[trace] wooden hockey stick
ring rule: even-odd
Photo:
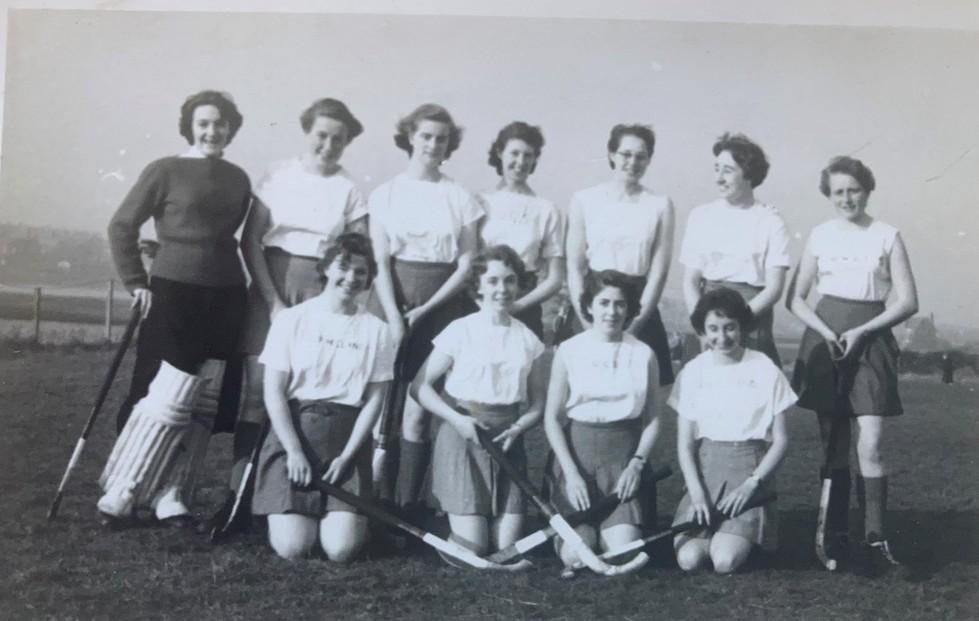
[[[606,561],[643,548],[653,542],[685,532],[705,528],[705,526],[695,520],[690,520],[675,525],[665,530],[647,537],[630,542],[606,552],[599,557]],[[777,498],[777,494],[771,490],[752,496],[742,509],[739,515],[750,509],[768,504]],[[715,511],[712,517],[716,520],[709,529],[715,530],[717,526],[734,516]],[[718,503],[723,496],[724,488],[722,487],[714,504]]]
[[[817,524],[814,543],[815,553],[820,564],[829,571],[835,571],[839,568],[837,560],[830,557],[827,545],[826,534],[827,523],[832,495],[832,478],[821,478],[820,496],[817,517]],[[827,343],[831,363],[833,368],[834,396],[835,405],[838,410],[847,411],[849,395],[849,384],[852,378],[847,368],[848,362],[843,353],[835,344]],[[830,463],[830,456],[834,449],[833,445],[834,435],[831,431],[827,440],[825,459],[826,464]]]
[[[388,499],[392,495],[394,483],[388,460],[391,447],[397,442],[398,428],[406,402],[409,385],[412,379],[404,377],[408,354],[409,334],[407,330],[397,349],[394,365],[394,378],[387,392],[382,412],[378,424],[378,433],[372,459],[373,484],[375,493],[379,498]]]
[[[450,540],[443,539],[408,522],[372,502],[317,477],[313,483],[319,490],[357,508],[369,517],[413,535],[438,551],[474,568],[514,572],[525,570],[532,565],[524,559],[516,563],[505,565],[492,562],[475,554],[467,548]]]
[[[585,565],[597,573],[607,576],[619,575],[634,572],[646,564],[650,558],[643,552],[624,565],[610,565],[599,559],[581,537],[567,521],[540,493],[520,470],[513,466],[501,448],[493,442],[489,432],[481,428],[477,428],[477,435],[481,445],[528,498],[532,500],[547,518],[550,525],[557,533],[575,552]]]
[[[132,340],[133,335],[142,315],[139,304],[132,307],[132,312],[108,370],[97,394],[95,402],[63,474],[55,496],[47,515],[47,520],[53,520],[57,515],[64,492],[71,475],[76,467],[97,417],[111,388],[121,362]]]
[[[244,529],[240,524],[248,510],[244,505],[244,500],[248,495],[253,482],[253,477],[261,452],[262,447],[270,428],[270,422],[266,419],[254,445],[238,486],[232,499],[225,503],[211,519],[208,535],[210,543],[219,543],[235,532],[239,532]]]
[[[548,525],[524,537],[503,549],[487,557],[490,560],[501,563],[506,563],[545,543],[557,534],[554,528]],[[614,493],[594,501],[588,509],[570,514],[566,518],[569,524],[574,527],[606,515],[612,511],[620,503],[618,498]],[[664,479],[672,474],[672,469],[668,466],[663,466],[652,470],[652,481],[658,481]]]

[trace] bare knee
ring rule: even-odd
[[[728,574],[734,572],[744,564],[750,554],[753,544],[746,538],[726,533],[718,533],[712,539],[710,547],[710,556],[715,572],[721,574]]]
[[[330,561],[341,564],[348,564],[354,561],[362,548],[361,542],[351,542],[337,543],[322,541],[322,547],[324,552]]]
[[[317,533],[315,520],[306,516],[291,514],[274,514],[268,516],[269,543],[277,555],[288,560],[294,560],[307,556],[315,544]]]
[[[738,555],[729,551],[725,551],[712,554],[711,559],[715,572],[721,574],[727,574],[732,573],[738,569],[744,562],[745,558],[742,558]]]
[[[857,452],[861,463],[880,466],[882,461],[880,448],[877,442],[871,441],[863,441],[858,443]]]
[[[695,571],[706,567],[709,557],[707,549],[706,541],[694,539],[676,545],[676,557],[679,568],[684,571]]]
[[[271,530],[269,532],[269,541],[271,546],[277,555],[282,558],[288,560],[296,560],[307,556],[311,550],[315,541],[312,537],[305,537],[295,534],[277,533]]]
[[[366,517],[351,512],[341,511],[330,511],[320,523],[320,540],[323,551],[330,561],[343,564],[347,564],[355,560],[366,542],[368,534],[367,522]]]

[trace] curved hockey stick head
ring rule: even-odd
[[[456,555],[440,549],[436,550],[441,559],[450,566],[458,568],[475,568],[483,570],[515,573],[531,569],[533,565],[530,561],[523,559],[513,563],[500,563],[494,562],[485,557],[479,557],[472,553]],[[463,556],[467,558],[460,558]]]
[[[641,553],[628,562],[622,565],[611,565],[600,559],[581,537],[567,522],[560,514],[555,514],[549,522],[558,534],[575,553],[583,564],[596,573],[606,576],[620,575],[633,572],[644,566],[650,560],[647,554]]]

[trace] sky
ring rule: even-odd
[[[604,149],[610,127],[619,122],[651,123],[658,135],[655,156],[644,182],[674,199],[678,216],[677,247],[690,209],[714,198],[712,140],[725,131],[742,131],[764,146],[773,168],[756,196],[780,209],[794,235],[793,252],[797,258],[810,228],[834,215],[817,188],[820,170],[832,156],[849,153],[869,164],[878,180],[868,211],[902,230],[918,283],[922,311],[948,323],[974,326],[979,289],[973,266],[979,264],[979,218],[975,217],[972,187],[979,174],[979,70],[979,9],[960,18],[940,1],[925,15],[911,1],[905,19],[929,28],[911,28],[889,14],[877,27],[866,17],[839,12],[840,3],[827,1],[809,24],[732,23],[729,13],[671,16],[685,21],[598,18],[593,4],[539,17],[388,15],[383,12],[406,3],[370,2],[381,14],[340,14],[18,9],[8,12],[0,192],[0,221],[101,231],[140,171],[150,161],[188,148],[177,132],[178,109],[185,96],[207,87],[231,92],[245,117],[243,128],[225,153],[257,182],[270,163],[299,154],[303,145],[297,116],[312,100],[329,95],[344,100],[365,125],[365,133],[349,146],[342,162],[366,193],[403,169],[406,159],[392,142],[395,121],[423,101],[445,104],[465,130],[462,146],[442,170],[473,191],[493,187],[497,175],[486,163],[486,152],[500,126],[517,119],[542,126],[547,143],[531,183],[538,194],[564,206],[573,192],[609,178]],[[680,267],[674,264],[666,294],[679,297]],[[154,3],[108,3],[111,8],[154,7]]]

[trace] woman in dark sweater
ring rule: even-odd
[[[189,508],[194,465],[201,460],[212,428],[225,360],[235,352],[245,305],[245,280],[234,235],[245,217],[251,195],[250,182],[244,170],[222,159],[224,149],[241,127],[242,117],[229,95],[213,91],[203,91],[189,97],[181,108],[179,130],[191,146],[185,153],[156,160],[146,167],[110,222],[108,232],[112,253],[120,277],[144,316],[137,343],[137,358],[129,393],[119,413],[120,428],[125,425],[101,480],[106,493],[98,504],[106,519],[127,517],[143,502],[154,508],[157,518],[183,526],[190,522]],[[139,228],[152,217],[160,245],[149,276],[142,264],[138,244]],[[128,447],[130,442],[151,447],[146,454]]]

